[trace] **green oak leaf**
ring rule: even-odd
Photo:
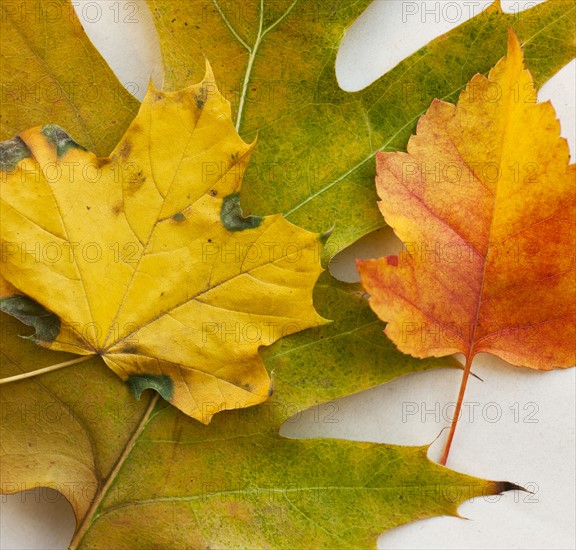
[[[320,314],[332,316],[334,323],[288,337],[267,349],[263,358],[275,377],[275,390],[269,401],[253,408],[219,413],[208,427],[198,423],[146,391],[139,403],[98,359],[13,384],[9,391],[2,391],[2,487],[9,492],[45,485],[59,489],[71,502],[79,524],[71,548],[193,548],[342,548],[374,546],[378,535],[385,530],[416,519],[439,515],[457,515],[457,506],[464,500],[515,488],[512,484],[488,482],[452,471],[427,460],[427,447],[406,447],[328,439],[293,440],[278,435],[281,425],[294,414],[316,405],[320,418],[338,422],[337,402],[327,406],[318,403],[417,371],[456,364],[450,359],[417,360],[399,353],[381,334],[383,327],[354,289],[325,275],[315,289],[318,301],[324,304]],[[44,366],[53,362],[55,354],[17,337],[24,327],[10,317],[5,322],[2,373],[10,375]],[[371,342],[379,343],[377,355]]]
[[[429,43],[364,90],[353,93],[343,91],[336,81],[335,62],[341,37],[370,1],[328,2],[321,0],[285,0],[270,2],[255,0],[190,0],[148,0],[157,27],[165,65],[166,85],[174,90],[202,74],[204,55],[211,61],[221,92],[232,102],[241,136],[249,141],[258,135],[258,144],[243,182],[242,199],[244,211],[255,214],[282,212],[294,224],[320,232],[335,227],[326,252],[331,255],[384,224],[376,205],[374,157],[376,150],[389,151],[403,150],[418,121],[435,97],[455,104],[461,90],[476,72],[487,73],[506,52],[508,28],[512,27],[523,44],[526,64],[539,86],[573,58],[576,52],[574,41],[575,5],[571,0],[551,0],[518,14],[503,14],[498,2],[465,23]]]

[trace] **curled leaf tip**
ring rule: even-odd
[[[497,493],[501,493],[511,491],[520,491],[529,493],[533,492],[524,487],[507,481],[500,481],[494,483]]]
[[[319,240],[322,246],[324,246],[332,234],[335,228],[336,224],[334,223],[328,230],[320,234],[319,235]]]

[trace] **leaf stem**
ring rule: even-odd
[[[140,435],[144,429],[157,402],[160,397],[158,393],[154,392],[154,396],[152,397],[148,406],[138,425],[117,461],[109,475],[83,519],[69,546],[69,550],[76,550],[92,523],[91,521],[101,503],[135,445]]]
[[[17,375],[0,379],[0,385],[6,384],[33,377],[53,371],[58,370],[62,368],[86,361],[94,357],[96,354],[91,354],[89,355],[81,356],[74,359],[53,365],[40,369],[33,371],[27,372]]]
[[[458,397],[454,414],[450,428],[450,430],[443,452],[440,462],[441,465],[446,465],[451,446],[459,419],[468,379],[471,372],[471,368],[473,356],[473,353],[469,353],[467,357]]]

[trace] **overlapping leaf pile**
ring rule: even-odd
[[[71,501],[79,524],[71,547],[138,547],[346,547],[373,544],[380,531],[415,519],[456,512],[458,504],[468,498],[514,488],[511,484],[486,482],[447,470],[426,459],[426,449],[329,440],[290,440],[279,437],[279,427],[293,413],[322,402],[381,383],[410,372],[455,364],[449,359],[418,360],[402,354],[380,333],[384,327],[370,312],[355,286],[339,284],[326,273],[315,287],[314,304],[322,318],[333,319],[333,323],[288,336],[260,352],[267,369],[274,372],[274,394],[262,405],[218,414],[207,428],[147,392],[136,402],[124,384],[97,359],[13,384],[3,393],[2,452],[2,487],[11,492],[40,484],[56,486]],[[257,15],[233,20],[220,4],[166,2],[150,4],[163,48],[168,86],[181,89],[206,52],[219,78],[228,79],[223,94],[231,97],[240,134],[247,140],[259,133],[258,143],[247,169],[240,202],[249,214],[284,212],[288,219],[318,233],[299,230],[281,218],[241,217],[237,196],[238,178],[226,182],[175,179],[176,189],[196,189],[202,209],[187,209],[191,203],[157,199],[170,197],[161,183],[155,192],[150,182],[152,162],[144,173],[149,183],[130,198],[131,178],[92,204],[82,193],[71,198],[62,220],[73,219],[74,230],[88,232],[94,204],[109,204],[101,218],[131,220],[130,207],[139,210],[134,220],[164,220],[146,225],[151,236],[166,227],[166,237],[151,240],[157,254],[177,255],[179,265],[193,264],[186,252],[189,235],[178,232],[198,214],[224,232],[226,213],[244,228],[241,239],[275,223],[317,246],[318,234],[335,224],[332,246],[343,247],[382,224],[373,193],[374,152],[403,148],[414,125],[435,97],[453,99],[476,72],[486,72],[504,53],[507,28],[512,25],[526,46],[526,62],[540,84],[573,57],[572,31],[574,10],[550,1],[518,16],[504,16],[496,2],[490,10],[429,45],[360,94],[346,94],[338,88],[334,74],[335,49],[345,29],[368,2],[346,2],[331,12],[320,2],[274,4],[277,9],[263,10],[258,2],[242,4]],[[57,119],[47,117],[48,107],[29,110],[13,107],[2,121],[2,139],[9,139],[31,126],[58,122],[83,145],[105,157],[120,142],[111,158],[140,143],[134,134],[151,131],[157,123],[153,117],[121,139],[136,112],[135,102],[123,96],[87,112],[73,103],[59,106]],[[58,25],[46,17],[40,34],[6,14],[12,36],[36,60],[34,76],[60,78],[50,67],[61,60],[36,40],[38,35],[61,36],[60,51],[81,52],[71,70],[82,70],[87,62],[106,83],[118,84],[71,17]],[[4,319],[3,378],[69,359],[62,351],[47,350],[16,337],[27,329],[12,319]],[[88,154],[57,130],[49,144],[38,130],[24,135],[34,159],[32,173],[40,174],[46,152],[52,161],[84,162]],[[299,83],[299,100],[251,101],[247,91],[273,81]],[[244,170],[241,152],[249,148],[230,132],[220,159],[200,147],[194,153]],[[210,100],[198,86],[192,95],[176,92],[181,105],[174,108],[178,119],[194,118]],[[41,303],[49,289],[30,272],[26,289],[15,272],[24,266],[12,253],[10,281]],[[318,275],[318,263],[310,259],[287,266],[308,293]],[[159,163],[179,162],[171,153],[187,140],[164,130]],[[272,167],[287,163],[316,168],[293,181],[278,180]],[[400,83],[420,82],[425,76],[435,84],[406,104]],[[162,296],[148,295],[132,300],[136,309],[163,309]],[[218,266],[217,247],[230,240],[211,240],[204,229],[197,236]],[[50,407],[59,412],[62,424],[21,413]],[[78,302],[61,295],[48,305],[61,316]],[[292,309],[292,317],[305,318],[300,329],[320,321],[307,301],[308,312]],[[138,374],[151,375],[149,358],[129,365]],[[234,301],[268,304],[237,288]],[[31,312],[19,311],[20,316],[44,328],[33,303]],[[105,297],[109,288],[101,285],[105,262],[91,283]],[[222,339],[222,321],[210,318],[209,334]],[[154,287],[156,292],[181,292],[189,299],[197,290]],[[162,282],[174,279],[168,257],[162,267]],[[164,388],[149,376],[134,386]],[[285,44],[300,44],[312,36],[311,49],[292,47],[285,53]],[[125,261],[108,267],[140,274]],[[88,353],[103,351],[96,339],[82,349]],[[163,93],[150,92],[143,109],[151,106]],[[263,338],[248,346],[257,365],[260,360],[254,353]],[[184,345],[166,341],[159,352],[164,361],[167,347]],[[210,397],[210,415],[221,408]],[[4,66],[11,80],[21,74]],[[29,199],[22,208],[42,208]],[[259,378],[262,390],[268,389],[267,377]],[[231,263],[244,275],[243,261]],[[118,239],[102,237],[101,247]],[[110,310],[106,299],[97,306]],[[158,273],[146,268],[141,275]],[[11,233],[10,242],[21,242]]]

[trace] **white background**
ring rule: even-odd
[[[461,506],[459,513],[472,521],[446,517],[419,521],[388,531],[378,539],[379,548],[544,549],[571,549],[575,547],[575,369],[544,373],[513,367],[491,357],[478,357],[473,370],[484,382],[470,378],[464,410],[449,461],[450,468],[488,479],[513,481],[532,490],[534,494],[511,492],[498,497],[476,499]],[[302,436],[323,435],[370,441],[417,445],[432,442],[448,423],[460,381],[460,373],[446,370],[416,374],[338,401],[338,424],[317,424],[312,417],[286,426],[283,433]],[[363,88],[433,38],[454,27],[490,3],[486,1],[426,1],[376,0],[349,30],[338,53],[337,72],[341,87],[350,91]],[[137,23],[122,24],[123,14],[131,13],[125,2],[77,0],[77,10],[96,46],[129,89],[141,98],[151,73],[157,86],[161,85],[160,53],[147,8],[138,0]],[[56,493],[44,489],[40,491],[0,497],[1,549],[66,548],[75,527],[71,507]],[[562,123],[562,133],[569,141],[573,160],[575,144],[575,66],[574,61],[542,88],[538,99],[551,99]],[[353,261],[355,257],[376,257],[397,244],[389,230],[382,230],[342,252],[332,264],[333,273],[346,280],[357,280]],[[541,2],[503,1],[504,10],[516,12]],[[430,458],[438,460],[445,433],[431,447]]]

